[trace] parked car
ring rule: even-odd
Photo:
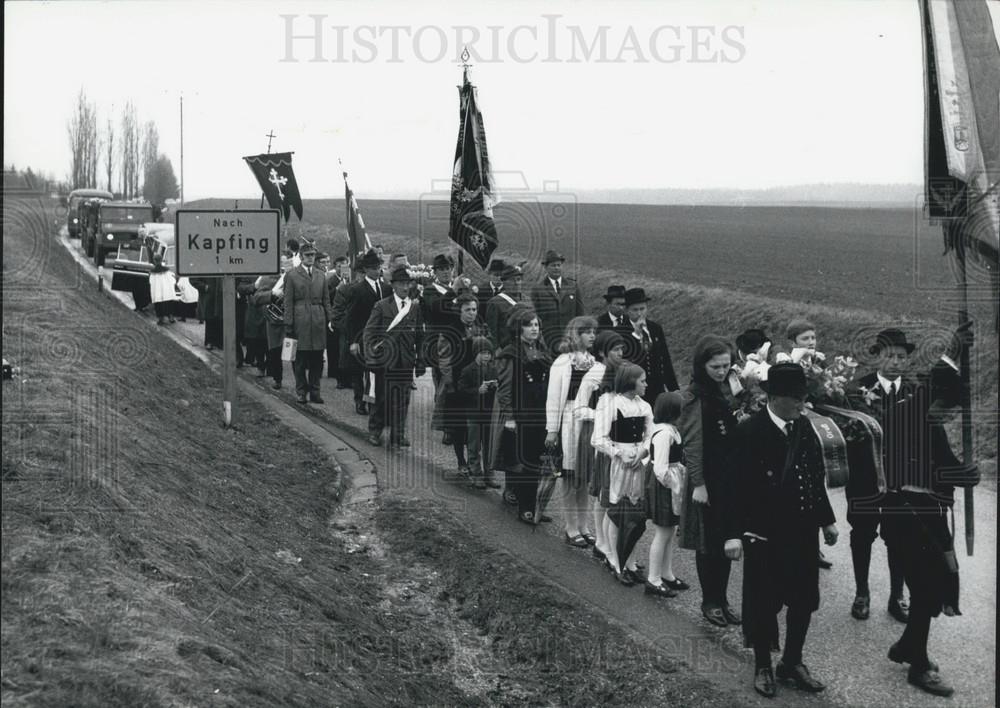
[[[80,228],[80,214],[79,212],[81,205],[89,199],[98,199],[108,201],[113,200],[113,196],[109,191],[94,189],[79,189],[71,191],[68,196],[66,204],[67,208],[67,227],[69,238],[79,238],[81,233]]]

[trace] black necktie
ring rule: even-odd
[[[560,293],[560,285],[558,280],[553,280],[553,284],[555,289],[555,292],[558,296]]]
[[[794,425],[794,423],[790,421],[786,422],[784,427],[786,435],[789,439],[791,437]]]

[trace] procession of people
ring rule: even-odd
[[[818,350],[816,326],[801,318],[788,323],[787,346],[775,346],[759,326],[734,334],[705,334],[694,345],[687,385],[682,386],[670,355],[668,330],[647,316],[648,297],[642,288],[610,284],[600,311],[591,315],[578,284],[563,273],[564,256],[550,249],[541,260],[542,280],[524,288],[524,265],[492,259],[481,284],[455,273],[455,263],[447,253],[434,257],[430,274],[416,274],[403,253],[387,260],[374,249],[357,257],[353,274],[345,257],[333,261],[308,241],[283,255],[281,276],[264,276],[237,288],[246,307],[239,339],[247,360],[281,389],[285,360],[291,360],[298,403],[322,404],[322,372],[353,393],[354,410],[366,418],[370,446],[408,448],[408,410],[415,383],[430,367],[434,389],[432,425],[457,460],[446,477],[480,490],[498,488],[520,522],[532,525],[560,520],[562,538],[606,567],[612,580],[628,588],[640,583],[652,603],[692,589],[672,568],[676,550],[694,551],[703,620],[718,627],[739,626],[754,657],[753,688],[764,697],[775,697],[779,682],[805,692],[820,692],[825,684],[807,669],[807,635],[812,615],[820,606],[819,571],[826,566],[820,544],[833,545],[841,534],[827,494],[831,449],[814,427],[817,416],[830,416],[844,427],[849,473],[846,483],[851,554],[857,596],[845,613],[862,622],[870,616],[869,572],[872,543],[881,534],[889,551],[890,586],[880,599],[905,630],[895,643],[886,637],[888,660],[908,664],[908,683],[939,697],[954,692],[926,652],[932,617],[959,614],[957,569],[947,517],[954,487],[975,485],[979,471],[958,463],[943,427],[959,403],[958,352],[972,345],[971,328],[960,328],[928,372],[916,372],[909,358],[915,347],[898,328],[887,327],[870,342],[874,371],[850,380],[843,392],[829,386],[833,363]],[[206,343],[218,345],[221,335],[212,313],[206,313]],[[744,561],[743,588],[729,586],[731,563]],[[637,543],[647,531],[652,536],[648,555],[640,558]],[[787,606],[786,629],[782,642],[776,615]]]

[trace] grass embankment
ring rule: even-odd
[[[953,324],[932,320],[902,319],[883,312],[809,304],[750,293],[652,279],[627,272],[585,264],[568,263],[575,272],[589,310],[596,314],[601,311],[608,284],[619,283],[631,287],[644,287],[650,299],[650,317],[664,325],[677,376],[683,383],[690,379],[690,362],[696,340],[704,334],[715,333],[732,339],[748,327],[760,327],[771,335],[777,348],[790,345],[784,338],[785,325],[794,318],[805,317],[817,325],[820,349],[828,355],[850,354],[860,361],[859,376],[873,364],[868,349],[878,331],[887,326],[901,326],[919,346],[913,361],[918,370],[935,360],[953,330]],[[996,475],[997,437],[997,334],[990,329],[992,310],[988,303],[973,303],[970,312],[979,324],[977,331],[979,338],[972,354],[973,377],[974,455],[986,474]],[[413,253],[418,247],[425,255],[453,249],[451,242],[426,240],[415,243],[416,236],[371,232],[372,238],[382,244],[388,252]],[[294,230],[316,240],[320,248],[338,252],[347,239],[344,227],[312,224],[307,221]],[[525,293],[542,275],[540,266],[530,266],[525,278]],[[957,450],[961,443],[957,419],[948,430]],[[485,280],[475,263],[466,262],[469,276]],[[844,288],[868,289],[872,284],[844,282]],[[499,250],[494,257],[505,257],[505,253]],[[705,259],[714,257],[706,248]],[[790,272],[789,281],[798,276]]]
[[[244,399],[237,400],[238,424],[230,431],[221,427],[219,380],[191,356],[95,290],[52,238],[51,219],[43,219],[36,234],[5,220],[3,351],[22,371],[4,385],[2,626],[3,705],[122,705],[374,705],[464,701],[467,695],[449,682],[406,667],[397,657],[420,657],[437,639],[425,620],[401,613],[387,618],[378,607],[381,588],[347,542],[330,533],[329,524],[341,483],[320,449]],[[356,635],[385,639],[363,645],[352,640]]]
[[[5,221],[3,351],[21,370],[3,391],[2,699],[5,706],[247,706],[523,704],[615,702],[725,705],[731,702],[669,658],[636,643],[586,609],[568,604],[510,557],[469,541],[457,522],[431,509],[411,509],[398,502],[381,513],[377,527],[370,510],[331,521],[343,483],[318,447],[242,397],[237,400],[238,425],[228,431],[221,426],[218,377],[139,318],[99,294],[52,238],[51,213],[37,219]]]

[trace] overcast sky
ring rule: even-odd
[[[455,147],[462,45],[469,45],[494,167],[508,187],[579,189],[616,188],[751,188],[823,182],[919,183],[922,179],[922,61],[917,0],[819,0],[471,3],[457,3],[17,2],[4,4],[4,162],[66,176],[70,159],[65,127],[81,86],[98,107],[102,122],[132,98],[142,119],[158,123],[162,149],[180,168],[179,97],[184,96],[184,174],[186,198],[252,196],[257,189],[240,156],[266,151],[268,130],[275,131],[274,151],[295,150],[294,164],[304,198],[342,195],[336,159],[341,156],[359,196],[420,195],[448,180]]]

